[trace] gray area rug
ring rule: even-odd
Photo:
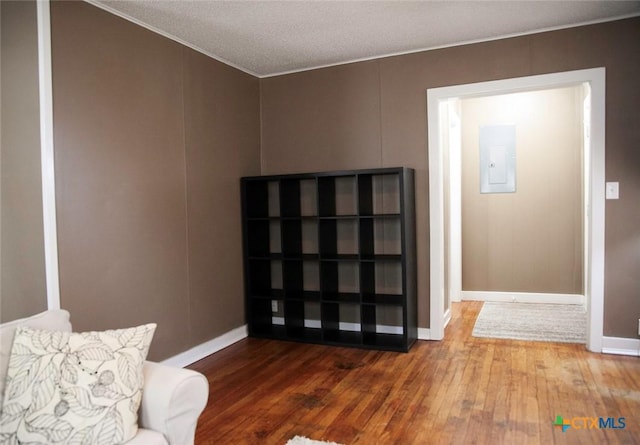
[[[476,321],[472,334],[475,337],[570,343],[586,343],[587,316],[584,308],[580,305],[490,302],[485,302]]]
[[[334,442],[330,442],[318,441],[314,440],[301,436],[295,436],[295,437],[289,440],[286,445],[341,445]]]

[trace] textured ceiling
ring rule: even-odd
[[[217,59],[260,77],[371,58],[497,38],[608,20],[640,14],[640,1],[352,1],[169,1],[89,0],[94,4],[173,38]]]

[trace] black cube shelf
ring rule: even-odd
[[[407,352],[417,337],[417,308],[414,171],[408,168],[383,168],[378,169],[250,177],[241,179],[242,191],[246,316],[250,336],[336,345]]]

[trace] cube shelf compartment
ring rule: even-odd
[[[416,267],[414,171],[408,168],[385,168],[379,169],[250,177],[241,178],[242,198],[246,312],[249,335],[257,337],[407,352],[417,338]]]

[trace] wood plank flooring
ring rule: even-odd
[[[464,302],[453,305],[453,316],[443,342],[418,341],[408,354],[321,346],[248,338],[190,366],[207,375],[210,385],[209,402],[199,421],[196,437],[196,445],[266,444],[283,445],[295,435],[346,444],[640,444],[640,358],[589,353],[582,345],[473,338],[470,334],[482,303]],[[574,418],[606,418],[625,418],[625,429],[588,429],[592,422]],[[557,416],[574,420],[574,426],[565,432],[552,424]]]

